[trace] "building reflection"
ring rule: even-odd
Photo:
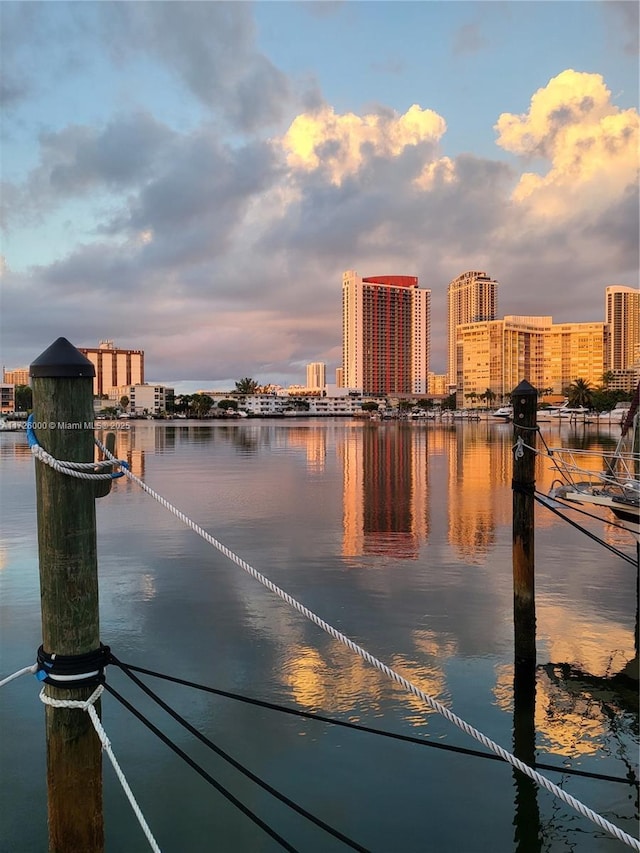
[[[496,524],[506,523],[510,513],[510,492],[504,489],[511,477],[510,446],[505,442],[488,442],[479,429],[457,429],[446,434],[448,439],[447,454],[449,466],[448,475],[448,528],[449,542],[466,562],[482,562],[495,542]]]
[[[21,462],[26,462],[34,459],[26,439],[26,433],[15,431],[15,434],[10,437],[7,441],[4,440],[0,442],[0,458],[11,458]]]
[[[325,470],[327,451],[327,427],[323,426],[299,427],[289,427],[286,432],[289,447],[298,447],[304,450],[306,457],[307,469],[309,473],[321,473]]]
[[[114,455],[119,459],[126,461],[131,472],[136,476],[143,479],[145,475],[145,451],[155,452],[155,434],[161,430],[147,430],[143,432],[133,429],[121,429],[109,431],[107,427],[103,432],[98,434],[98,438],[104,443],[108,432],[115,433],[116,441]],[[114,488],[130,488],[134,486],[131,481],[124,477],[114,480]]]
[[[512,516],[512,496],[513,438],[511,428],[492,434],[488,441],[487,430],[495,430],[497,425],[483,424],[422,429],[403,424],[371,423],[357,429],[345,430],[336,442],[343,470],[343,556],[348,558],[366,555],[417,559],[421,546],[428,540],[431,514],[442,507],[447,513],[448,541],[459,557],[467,564],[485,563],[495,544],[497,526],[510,526]],[[537,440],[536,490],[546,495],[560,476],[546,447],[552,437]],[[297,438],[306,445],[310,468],[323,464],[326,454],[324,443],[313,431],[301,430]],[[603,524],[598,533],[610,544],[620,546],[628,545],[628,535],[604,512],[594,514]],[[435,493],[430,485],[430,466],[438,465],[438,460],[444,460],[446,469],[445,494]],[[535,527],[545,529],[558,523],[558,518],[542,506],[535,505]],[[611,440],[606,437],[589,438],[591,451],[611,452]],[[599,470],[596,458],[593,469]]]
[[[420,543],[428,539],[428,473],[427,432],[414,430],[404,425],[381,426],[374,424],[364,426],[362,430],[347,432],[337,449],[343,465],[343,556],[350,557],[365,555],[389,556],[405,559],[418,557]]]

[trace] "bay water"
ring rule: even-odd
[[[117,456],[128,460],[133,472],[242,559],[349,638],[504,747],[513,749],[514,691],[511,531],[513,432],[510,424],[484,422],[442,424],[293,418],[282,420],[134,422],[117,431]],[[101,638],[122,661],[221,690],[420,739],[423,746],[285,714],[149,677],[143,679],[168,703],[234,759],[332,827],[374,853],[525,853],[529,851],[620,851],[626,847],[545,791],[532,787],[523,795],[522,781],[505,763],[436,748],[432,744],[482,750],[479,744],[277,597],[125,478],[97,503]],[[634,633],[637,616],[637,569],[540,505],[536,507],[537,653],[534,744],[536,761],[622,778],[638,774],[638,691],[617,677],[637,654]],[[124,773],[164,853],[269,853],[283,848],[174,754],[110,695],[102,698],[102,720]],[[23,432],[0,432],[0,678],[32,663],[41,640],[34,463]],[[44,714],[37,681],[28,675],[0,689],[0,852],[38,853],[47,849]],[[349,848],[248,780],[165,715],[115,667],[108,667],[107,680],[241,802],[301,853],[331,853]],[[638,787],[554,771],[540,772],[630,834],[638,834]],[[133,853],[150,849],[105,756],[104,762],[106,850]],[[612,449],[618,427],[600,432],[585,425],[541,425],[546,444]],[[571,515],[577,522],[627,555],[636,555],[632,537],[607,520]],[[548,456],[538,456],[536,487],[546,493],[555,477]]]

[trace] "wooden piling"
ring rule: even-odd
[[[95,651],[100,646],[95,511],[95,481],[77,479],[58,472],[38,460],[36,464],[36,488],[43,647],[45,652],[63,655],[79,655]],[[55,708],[46,705],[46,720],[49,853],[102,853],[104,848],[101,746],[87,713],[83,710]],[[93,365],[64,338],[59,338],[31,364],[35,433],[40,445],[57,459],[81,462],[94,461],[93,406]],[[46,695],[56,699],[85,700],[92,694],[94,687],[64,689],[46,684]]]
[[[534,503],[535,482],[537,390],[524,379],[511,394],[513,408],[514,446],[520,439],[529,447],[516,448],[514,452],[512,485],[513,493],[512,550],[514,601],[514,634],[516,663],[520,661],[535,661],[536,656],[535,639],[535,622]]]

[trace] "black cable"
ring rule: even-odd
[[[536,493],[533,498],[575,528],[582,532],[591,539],[596,542],[635,567],[636,565],[636,560],[612,546],[572,520],[558,511],[556,507],[549,505],[548,500],[548,496],[540,496],[541,493]]]
[[[204,779],[210,783],[214,788],[275,840],[280,843],[283,848],[293,853],[300,853],[284,839],[228,791],[179,747],[175,744],[152,723],[139,712],[110,685],[105,683],[104,688],[151,731],[200,775]]]
[[[568,501],[560,495],[551,496],[542,492],[536,492],[541,498],[543,502],[551,500],[556,501],[561,504],[566,509],[571,510],[601,523],[604,521],[611,527],[616,527],[620,530],[625,530],[627,533],[632,532],[626,527],[618,521],[612,521],[609,519],[604,519],[602,516],[576,506],[577,501]],[[554,480],[555,484],[559,480]]]
[[[232,699],[252,705],[307,719],[323,722],[367,733],[446,751],[498,761],[505,761],[497,754],[422,739],[412,736],[389,732],[285,706],[210,687],[129,664],[124,664],[113,657],[113,663],[117,666],[122,667],[168,681],[223,697]],[[574,769],[536,762],[531,766],[538,768],[560,773],[638,786],[638,780]]]
[[[604,521],[610,526],[630,533],[629,528],[617,521],[612,521],[596,514],[583,509],[576,505],[576,502],[568,501],[560,495],[554,496],[536,490],[536,495],[540,498],[541,502],[554,501],[561,503],[565,509],[569,509],[586,517],[601,523]],[[554,480],[553,483],[558,483],[558,480]]]
[[[278,791],[232,757],[189,723],[158,696],[129,670],[129,667],[118,660],[112,655],[111,662],[115,664],[141,689],[168,714],[194,736],[237,770],[270,794],[293,810],[350,847],[360,853],[369,853],[369,851],[309,812],[282,793]]]

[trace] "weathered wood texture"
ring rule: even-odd
[[[100,644],[94,482],[67,477],[36,461],[36,482],[43,646],[46,652],[67,655],[85,654],[98,648]],[[100,853],[104,849],[102,805],[102,765],[100,744],[87,713],[77,709],[55,709],[46,705],[49,853]],[[89,376],[73,378],[32,378],[36,432],[40,445],[57,459],[84,462],[94,460],[93,419],[93,382]],[[46,685],[46,695],[59,699],[87,699],[94,688],[62,689]]]

